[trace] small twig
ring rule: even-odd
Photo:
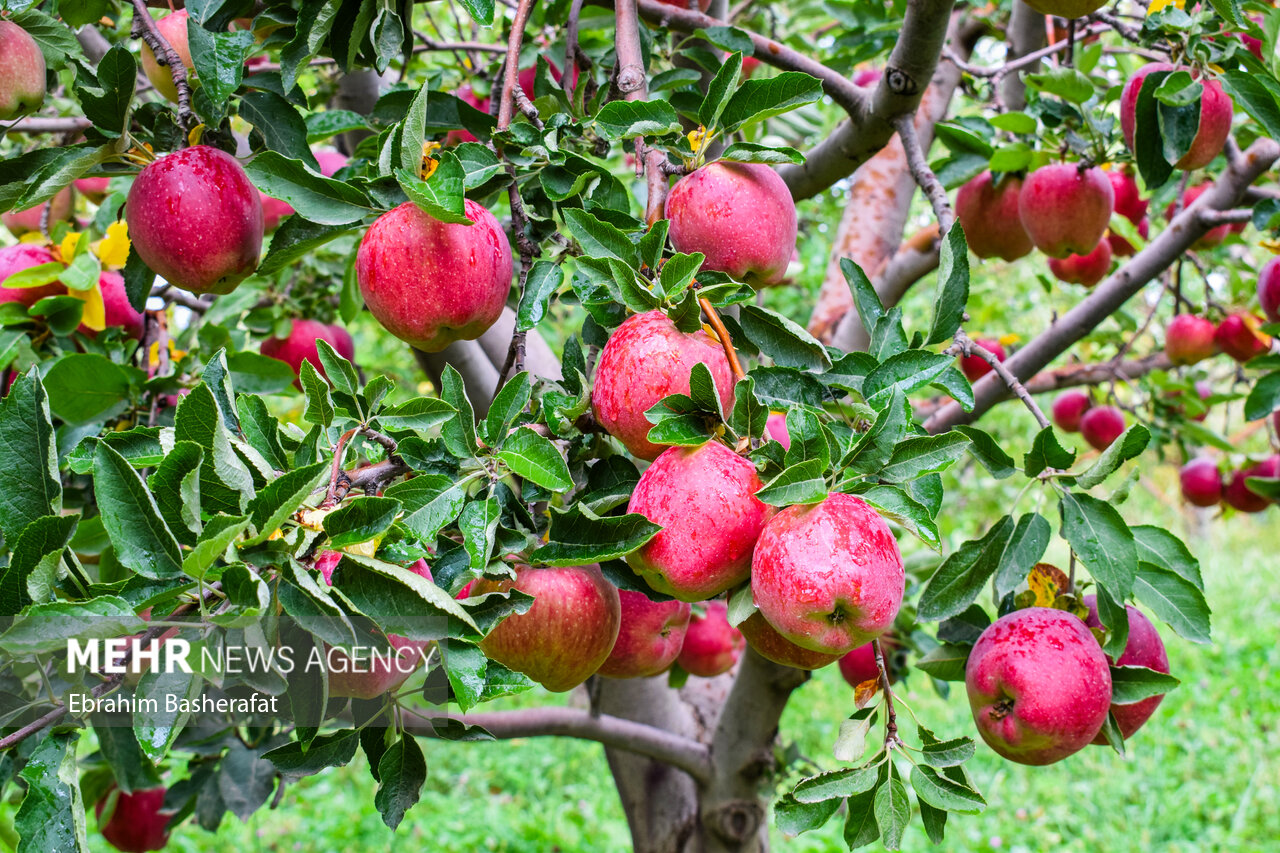
[[[178,112],[179,124],[184,128],[191,129],[193,116],[190,105],[191,93],[186,70],[181,58],[160,32],[149,12],[145,0],[131,0],[134,10],[133,35],[142,39],[152,51],[159,65],[167,66],[178,94]]]
[[[899,743],[894,701],[880,638],[876,638],[872,643],[876,665],[878,670],[881,688],[884,692],[886,717],[885,728],[885,744],[887,749],[894,749]]]
[[[163,298],[166,303],[178,305],[199,314],[204,314],[212,305],[212,301],[206,301],[191,294],[166,284],[153,289],[151,295]]]
[[[63,117],[51,118],[28,116],[17,120],[9,125],[0,125],[0,133],[33,134],[76,132],[84,130],[93,125],[88,119],[77,117]]]
[[[926,156],[915,129],[913,115],[905,114],[894,119],[892,123],[904,147],[909,168],[916,183],[928,198],[943,234],[948,232],[955,220],[955,215],[947,197],[946,191],[937,177],[929,167]]]
[[[1019,398],[1033,415],[1042,429],[1051,425],[1043,412],[1022,383],[1015,377],[994,353],[972,340],[963,330],[957,330],[954,337],[955,342],[966,355],[976,355],[991,366],[993,370],[1015,396]]]
[[[714,306],[706,298],[699,298],[698,302],[703,311],[707,315],[708,321],[714,330],[725,352],[731,370],[736,382],[745,378],[745,374],[730,337],[729,333]]]
[[[1247,209],[1234,209],[1225,211],[1209,210],[1203,210],[1199,212],[1198,217],[1200,221],[1211,227],[1244,223],[1251,221],[1254,211]]]
[[[504,131],[510,126],[518,97],[516,93],[518,89],[519,59],[524,32],[529,19],[534,0],[520,0],[512,24],[506,54],[503,84],[500,96],[497,123],[497,131]]]
[[[343,455],[348,441],[358,432],[359,428],[351,428],[342,434],[336,443],[331,471],[331,476],[325,499],[321,504],[321,508],[328,508],[336,505],[342,499],[338,494],[340,481],[344,472],[342,466]]]

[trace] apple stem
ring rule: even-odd
[[[872,642],[875,661],[879,675],[880,684],[885,696],[885,711],[886,715],[885,732],[885,744],[887,749],[894,749],[899,743],[896,711],[880,639],[876,638]]]
[[[178,112],[179,124],[185,129],[191,129],[193,116],[190,105],[191,94],[185,66],[178,54],[160,32],[150,14],[145,0],[131,0],[134,10],[133,35],[140,38],[151,49],[159,64],[167,66],[178,94]]]
[[[729,333],[714,306],[706,298],[699,298],[698,303],[707,316],[708,321],[716,333],[727,357],[735,382],[740,381],[746,376],[732,343]]]

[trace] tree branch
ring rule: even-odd
[[[1008,57],[1011,62],[1034,53],[1046,43],[1045,16],[1032,9],[1020,0],[1015,0],[1007,31],[1007,39],[1009,43]],[[1024,80],[1018,74],[1007,74],[1001,78],[997,92],[1004,106],[1011,110],[1022,110],[1026,105]],[[1032,72],[1039,62],[1031,62],[1025,68]]]
[[[593,741],[648,757],[681,769],[702,784],[711,779],[710,748],[694,740],[648,725],[604,714],[594,715],[585,710],[566,707],[540,707],[508,711],[499,711],[447,716],[448,720],[481,727],[500,740],[528,737],[563,736]],[[430,717],[418,712],[406,711],[404,721],[406,730],[418,736],[436,736],[433,721],[443,721],[443,717]]]
[[[1216,182],[1187,209],[1178,214],[1164,231],[1095,289],[1084,299],[1004,363],[1009,372],[1020,380],[1030,377],[1087,334],[1190,248],[1210,228],[1201,218],[1201,211],[1226,210],[1237,204],[1250,184],[1265,172],[1280,156],[1280,143],[1261,137],[1243,154],[1239,163],[1223,172]],[[988,375],[974,384],[975,403],[972,411],[966,414],[956,402],[949,403],[927,420],[925,427],[931,433],[943,432],[956,424],[974,422],[1008,393],[997,375]]]
[[[1008,370],[995,354],[970,338],[963,330],[956,330],[955,343],[962,351],[964,355],[976,355],[988,364],[1016,397],[1021,400],[1036,419],[1041,429],[1049,426],[1049,421],[1029,393],[1026,387],[1015,377]]]
[[[131,0],[134,10],[133,31],[134,37],[140,37],[152,51],[158,63],[168,68],[178,95],[178,112],[179,124],[185,129],[191,129],[193,115],[190,105],[191,93],[186,70],[181,58],[160,32],[150,14],[145,0]]]
[[[941,234],[948,233],[956,218],[950,204],[944,187],[928,165],[927,155],[915,130],[914,115],[902,115],[893,119],[893,125],[903,144],[909,169],[917,185],[928,199],[939,224]]]
[[[500,96],[497,120],[497,130],[502,131],[509,127],[513,117],[513,109],[517,100],[522,97],[527,99],[518,83],[520,51],[524,32],[535,0],[520,0],[512,25],[506,52],[503,83]],[[534,119],[538,115],[534,109]]]
[[[28,134],[32,135],[50,133],[78,132],[92,126],[92,122],[85,118],[72,116],[64,117],[45,117],[29,116],[20,119],[6,126],[0,126],[0,132],[7,133]]]

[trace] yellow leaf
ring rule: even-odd
[[[1147,10],[1147,17],[1159,12],[1168,7],[1173,6],[1179,9],[1184,9],[1186,4],[1186,0],[1153,0]]]
[[[349,554],[370,558],[374,557],[381,542],[382,536],[378,536],[373,539],[364,542],[352,544],[339,550]]]
[[[104,268],[119,270],[126,265],[130,249],[127,224],[121,220],[107,225],[106,236],[97,244],[96,253]]]
[[[1270,238],[1262,240],[1258,244],[1259,246],[1275,254],[1280,255],[1280,240]]]
[[[1030,590],[1035,596],[1033,606],[1042,607],[1052,607],[1060,592],[1066,589],[1068,582],[1067,576],[1059,569],[1051,564],[1043,563],[1037,563],[1028,575],[1027,582]]]
[[[998,339],[1000,344],[1003,346],[1009,346],[1021,341],[1021,336],[1015,333],[1009,333],[1002,336]]]
[[[196,126],[189,132],[188,139],[189,146],[195,146],[200,144],[204,131],[206,126],[202,123]]]
[[[438,162],[432,155],[440,146],[439,142],[428,140],[423,143],[422,148],[422,156],[419,170],[419,174],[422,180],[428,180],[434,173],[438,167]]]
[[[876,696],[880,688],[880,682],[878,678],[869,679],[858,684],[855,688],[855,707],[860,710],[868,706],[873,698]]]
[[[700,125],[697,129],[691,131],[687,134],[687,138],[695,155],[700,151],[705,144],[709,134],[705,126]]]
[[[77,248],[81,234],[78,232],[68,232],[62,241],[59,247],[60,256],[63,262],[69,264],[75,257]]]
[[[24,234],[18,238],[20,243],[35,244],[44,244],[47,242],[47,238],[43,234],[38,231],[32,231]]]
[[[67,288],[67,294],[85,301],[82,312],[82,325],[94,331],[101,331],[105,329],[105,310],[102,295],[99,284],[95,283],[93,287],[84,291]]]

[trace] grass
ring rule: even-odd
[[[1209,599],[1215,613],[1213,646],[1194,646],[1164,631],[1174,673],[1184,681],[1132,743],[1128,758],[1095,747],[1050,768],[1029,768],[1005,762],[981,745],[969,769],[991,805],[983,816],[951,816],[944,851],[1272,850],[1280,833],[1280,733],[1280,648],[1274,640],[1280,613],[1275,545],[1280,526],[1275,509],[1260,518],[1209,522],[1209,536],[1191,543],[1203,560]],[[290,789],[281,810],[257,812],[247,825],[228,815],[215,836],[186,825],[176,832],[170,849],[185,851],[313,851],[390,849],[393,845],[435,851],[610,851],[628,848],[628,832],[599,746],[564,738],[475,744],[425,743],[430,776],[422,799],[395,834],[384,826],[372,803],[374,788],[361,756],[348,767],[302,781]],[[805,754],[827,767],[838,723],[850,711],[850,693],[832,667],[803,686],[785,713],[781,731]],[[942,737],[973,732],[962,689],[944,701],[918,676],[902,694],[920,718]],[[839,815],[823,829],[791,839],[775,834],[774,848],[791,852],[843,850]],[[1171,511],[1134,496],[1152,507],[1131,507],[1129,513],[1153,523],[1177,524]],[[931,849],[917,820],[905,839],[904,850]],[[545,694],[520,697],[520,704],[549,701]],[[108,849],[92,829],[94,849]]]

